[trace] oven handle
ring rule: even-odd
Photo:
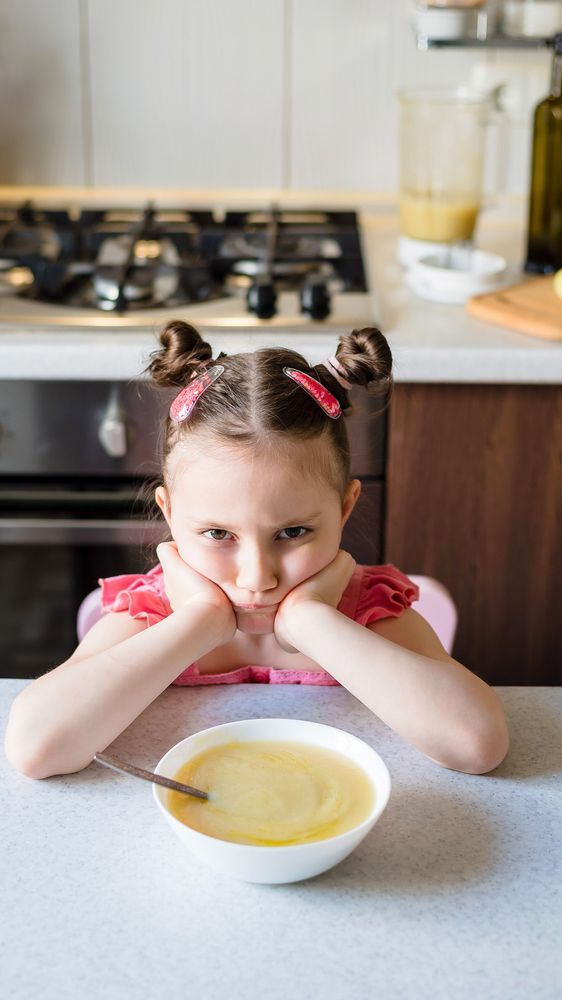
[[[142,545],[161,542],[166,538],[166,525],[159,521],[154,522],[131,519],[89,519],[91,520],[48,518],[0,518],[0,544],[46,544],[50,545],[73,544],[96,545],[101,544],[118,546],[123,545]]]

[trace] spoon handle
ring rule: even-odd
[[[93,756],[95,761],[105,766],[120,772],[140,778],[161,785],[170,789],[188,794],[206,800],[209,798],[208,793],[147,770],[137,767],[108,755],[98,752]]]

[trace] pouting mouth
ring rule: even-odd
[[[238,604],[233,606],[236,610],[251,611],[263,611],[272,610],[278,607],[278,604],[265,605],[251,604]]]

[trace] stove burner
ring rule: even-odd
[[[17,208],[0,207],[0,294],[15,294],[49,302],[121,313],[131,310],[178,305],[246,293],[249,311],[266,320],[275,315],[278,290],[295,290],[300,297],[302,311],[319,320],[329,315],[331,292],[367,291],[355,212],[279,210],[217,213],[183,209],[163,210],[149,204],[142,210],[97,209],[80,211],[41,209],[28,202]]]
[[[278,237],[276,247],[276,255],[282,259],[296,258],[305,261],[310,260],[339,258],[342,252],[340,247],[335,240],[294,235],[294,237],[286,236]],[[224,241],[220,249],[221,256],[232,259],[245,258],[259,258],[263,256],[266,248],[264,232],[229,236]]]

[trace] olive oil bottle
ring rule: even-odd
[[[554,48],[550,94],[536,106],[534,117],[528,235],[525,271],[546,274],[551,273],[562,267],[562,32],[554,36]]]

